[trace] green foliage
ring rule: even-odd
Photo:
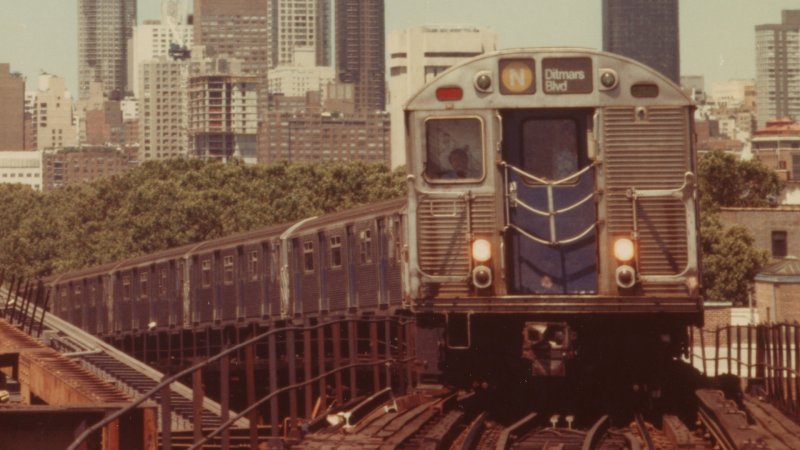
[[[717,211],[719,207],[764,207],[770,205],[770,197],[777,199],[780,195],[784,185],[774,172],[766,167],[757,160],[741,161],[734,156],[720,151],[714,151],[708,153],[699,159],[698,166],[700,201],[704,211]]]
[[[706,301],[730,301],[737,305],[746,305],[751,282],[760,269],[769,261],[768,252],[755,248],[753,237],[746,228],[740,226],[722,227],[718,215],[719,207],[764,207],[770,205],[770,197],[777,199],[784,185],[773,172],[757,161],[742,161],[718,150],[707,154],[698,160],[699,188],[701,211],[701,232],[703,267],[703,293]]]
[[[42,194],[21,186],[0,185],[0,199],[6,207],[0,221],[0,267],[14,274],[37,277],[104,263],[279,223],[332,212],[367,203],[404,195],[404,175],[399,171],[392,173],[385,166],[360,163],[325,163],[302,165],[282,163],[269,166],[249,166],[239,162],[223,163],[179,159],[165,162],[147,162],[126,174]]]

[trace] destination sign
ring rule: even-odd
[[[547,94],[576,94],[591,93],[593,90],[593,71],[591,58],[583,57],[574,57],[570,58],[544,58],[542,61],[542,82],[543,92]]]
[[[509,59],[501,59],[499,62],[500,82],[500,93],[506,95],[527,95],[535,93],[535,60],[528,58],[513,58]]]

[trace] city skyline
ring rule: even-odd
[[[488,13],[485,4],[476,0],[385,0],[386,33],[411,27],[432,24],[461,24],[492,28],[499,33],[500,49],[527,46],[574,46],[602,49],[601,2],[590,0],[541,0],[534,2],[523,0],[506,0],[506,13],[493,7]],[[744,78],[755,79],[755,25],[780,22],[781,10],[797,8],[796,0],[767,0],[756,2],[745,0],[705,0],[701,2],[682,0],[680,4],[681,75],[704,75],[708,90],[713,82]],[[77,96],[78,76],[77,3],[46,0],[32,0],[24,3],[12,3],[0,20],[0,62],[10,62],[12,72],[21,72],[31,85],[41,71],[63,76],[70,91]],[[160,14],[160,0],[138,0],[138,21],[158,18]]]

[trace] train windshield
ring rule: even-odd
[[[573,119],[534,119],[523,122],[521,129],[522,133],[522,168],[528,173],[537,177],[553,181],[567,177],[577,171],[579,166],[579,155],[578,126]]]
[[[484,166],[482,146],[482,121],[478,118],[471,117],[467,118],[441,118],[429,119],[426,123],[426,157],[425,176],[429,181],[442,183],[463,182],[474,182],[480,180],[484,173]]]

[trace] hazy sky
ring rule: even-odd
[[[391,0],[386,0],[386,32],[409,27],[430,24],[461,24],[491,27],[499,33],[501,48],[532,46],[580,46],[600,49],[602,45],[601,0]],[[681,71],[683,75],[705,75],[707,90],[714,81],[755,77],[754,28],[756,24],[779,23],[782,9],[800,9],[799,0],[680,0]],[[77,0],[2,0],[3,11],[0,15],[0,62],[10,62],[12,71],[22,72],[28,78],[28,90],[35,89],[36,77],[42,70],[64,76],[71,91],[76,95],[77,77]],[[160,0],[139,0],[138,19],[158,19],[160,12]]]

